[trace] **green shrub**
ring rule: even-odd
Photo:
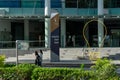
[[[31,70],[33,70],[35,68],[40,67],[34,64],[24,63],[21,64],[19,64],[15,67],[20,68],[27,68]]]
[[[0,55],[0,67],[3,67],[4,66],[5,56],[4,55]]]
[[[24,80],[25,79],[27,74],[28,74],[28,70],[21,68],[18,69],[13,67],[10,67],[6,68],[0,68],[0,73],[1,71],[0,76],[3,80]]]
[[[93,77],[97,80],[109,80],[115,78],[117,78],[118,77],[116,71],[117,67],[113,64],[111,64],[111,61],[107,59],[99,59],[97,60],[95,65],[91,67],[92,69],[93,71],[94,69],[95,74],[94,72],[95,77]]]
[[[67,74],[71,72],[71,71],[66,68],[62,69],[56,68],[37,68],[33,70],[32,80],[62,80],[65,76]],[[62,74],[62,75],[61,76],[61,74]]]
[[[93,77],[93,72],[91,71],[85,71],[80,69],[70,68],[37,68],[33,70],[32,80],[88,80]]]
[[[93,66],[90,68],[94,69],[98,70],[101,69],[103,65],[110,64],[111,64],[111,61],[105,58],[103,59],[97,59],[97,60],[94,66]]]
[[[31,74],[34,68],[39,67],[33,64],[19,64],[18,66],[8,67],[0,68],[0,77],[4,80],[31,80],[31,75],[33,74]]]
[[[89,80],[93,78],[94,77],[93,72],[94,71],[88,71],[76,70],[78,71],[74,71],[70,74],[66,75],[66,77],[62,80]]]
[[[22,68],[26,70],[27,70],[27,72],[26,76],[27,80],[31,80],[31,78],[32,72],[35,68],[40,67],[34,64],[22,63],[24,64],[20,64],[16,66],[16,68],[21,69]],[[22,74],[22,73],[21,72],[21,74]],[[23,74],[24,74],[24,73],[23,72]]]
[[[4,67],[15,67],[16,65],[17,64],[12,64],[6,63],[5,62]]]
[[[81,65],[81,68],[47,68],[39,67],[33,64],[20,64],[16,66],[8,67],[3,67],[5,68],[1,67],[0,70],[0,78],[2,78],[4,80],[120,80],[120,77],[117,75],[116,70],[116,66],[112,64],[111,63],[109,60],[105,59],[99,59],[97,60],[95,65],[90,68],[93,69],[88,71],[83,69],[84,65]]]

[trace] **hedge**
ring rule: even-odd
[[[94,71],[85,71],[80,69],[70,68],[37,68],[33,70],[32,80],[87,80],[93,77],[94,77],[93,72]]]
[[[0,55],[0,67],[3,67],[4,66],[5,56],[6,55]]]
[[[115,65],[111,64],[109,60],[103,59],[99,59],[101,60],[97,60],[95,65],[91,67],[91,70],[84,70],[84,68],[83,67],[79,68],[54,68],[50,67],[52,68],[45,67],[47,68],[43,67],[40,67],[33,64],[20,64],[17,66],[5,67],[1,67],[0,70],[0,78],[2,78],[2,80],[120,80],[120,77],[116,72],[117,67]]]
[[[3,68],[2,66],[0,69],[0,78],[2,78],[4,80],[31,80],[31,78],[32,72],[34,68],[39,67],[33,64],[20,64],[17,66],[11,67],[7,67]]]

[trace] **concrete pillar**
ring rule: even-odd
[[[61,33],[61,47],[65,47],[66,43],[66,20],[62,18],[61,21],[61,31],[60,29]]]
[[[98,0],[98,15],[103,15],[103,8],[104,10],[103,6],[104,8],[104,4],[103,0]]]
[[[98,23],[98,46],[101,47],[103,47],[101,46],[105,43],[102,43],[103,38],[104,34],[104,28],[102,24]],[[102,20],[104,19],[100,18],[97,20],[104,21]]]
[[[98,47],[99,47],[103,46],[101,45],[105,43],[102,43],[102,41],[104,34],[104,29],[102,24],[98,22]],[[103,15],[103,11],[104,7],[103,9],[104,5],[104,4],[103,0],[98,0],[98,16]],[[97,19],[103,22],[103,18],[99,18]]]
[[[29,20],[24,20],[24,38],[25,40],[29,40]]]
[[[62,8],[65,8],[65,0],[61,0],[62,4]]]
[[[44,15],[49,17],[47,18],[45,18],[45,46],[46,48],[50,48],[50,15],[51,11],[50,4],[50,0],[45,0],[45,12],[44,10],[45,14]]]

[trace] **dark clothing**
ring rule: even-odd
[[[36,55],[35,64],[39,66],[41,66],[42,61],[40,56],[38,55]]]

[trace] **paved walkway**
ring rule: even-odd
[[[82,59],[85,55],[82,53],[86,50],[83,48],[61,48],[60,51],[60,61],[58,62],[50,62],[50,52],[49,48],[48,50],[43,50],[43,65],[45,66],[60,67],[80,67],[81,64],[85,64],[85,67],[89,67],[95,63],[94,61],[86,60]],[[91,48],[91,50],[95,51],[99,51],[101,52],[100,56],[102,57],[106,57],[113,60],[112,63],[117,65],[120,66],[120,48],[107,48],[101,49],[95,48]],[[28,51],[19,51],[18,62],[21,63],[34,63],[35,57],[33,53],[35,49],[32,50]],[[6,52],[6,57],[7,55],[5,62],[8,63],[16,63],[16,60],[15,53],[13,55],[14,50],[10,50]],[[36,49],[36,50],[40,50],[38,49]],[[2,50],[5,51],[7,50]],[[3,51],[2,53],[4,53]],[[10,51],[11,53],[9,53]]]
[[[87,60],[61,60],[58,62],[50,62],[50,60],[49,59],[45,59],[44,57],[42,64],[43,62],[43,66],[48,67],[46,66],[51,67],[49,66],[54,67],[80,67],[81,64],[85,64],[85,67],[89,67],[95,64],[95,61]],[[33,57],[27,57],[23,56],[25,57],[19,56],[18,61],[18,63],[30,63],[34,64],[34,62],[35,58]],[[17,57],[9,57],[11,58],[7,58],[5,62],[8,63],[14,63],[15,64],[17,59],[15,58]],[[120,60],[112,60],[112,62],[111,63],[116,65],[119,66],[120,66]]]
[[[67,57],[65,60],[62,56],[60,59],[62,59],[58,62],[50,62],[50,59],[48,57],[51,55],[46,55],[46,56],[47,57],[43,57],[43,63],[42,61],[43,67],[65,67],[76,68],[80,68],[81,65],[84,64],[84,69],[86,70],[90,70],[90,67],[95,64],[95,61],[85,60],[76,60],[71,58],[71,59],[70,58],[70,55],[69,58],[70,60],[68,60],[67,61]],[[20,56],[19,55],[18,60],[19,62],[17,63],[30,63],[34,64],[34,62],[35,58],[33,54],[28,54],[30,55],[26,54],[28,55]],[[6,58],[5,62],[8,63],[12,63],[16,64],[16,59],[17,61],[16,57],[9,57],[7,58]],[[111,63],[116,65],[119,66],[120,66],[120,60],[112,60],[112,62]],[[119,68],[116,70],[119,75],[120,73],[120,68]],[[45,53],[44,55],[45,56]]]

